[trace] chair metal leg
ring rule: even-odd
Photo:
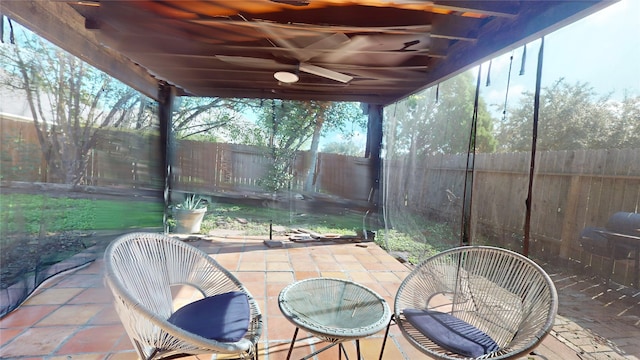
[[[388,325],[387,326],[384,337],[380,353],[379,360],[382,360],[385,347],[391,324],[392,326],[392,322],[395,322],[395,314],[392,314],[391,318]]]
[[[259,360],[259,346],[257,342],[256,343],[255,347],[254,360]]]
[[[299,329],[300,328],[296,327],[290,346],[286,359],[289,360],[296,340]]]

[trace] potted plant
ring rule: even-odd
[[[176,227],[175,231],[178,233],[184,233],[191,234],[200,232],[202,221],[207,211],[207,207],[202,198],[194,194],[190,194],[185,197],[184,201],[174,206],[173,211],[173,215],[176,222]]]

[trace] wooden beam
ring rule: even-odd
[[[157,101],[158,97],[158,81],[154,78],[144,69],[118,53],[101,45],[96,39],[95,35],[85,29],[85,19],[66,3],[46,1],[24,0],[1,0],[0,5],[0,12],[6,15],[45,39],[104,72],[114,77],[145,95]]]
[[[257,89],[235,88],[229,88],[217,87],[212,89],[208,87],[198,88],[192,88],[188,94],[192,96],[210,96],[232,98],[257,98],[270,99],[307,100],[312,99],[320,101],[341,101],[364,102],[372,104],[389,104],[395,96],[388,94],[375,94],[363,95],[359,93],[354,94],[342,91],[340,92],[318,92],[310,90],[306,91],[296,89],[296,90],[289,89],[275,85],[273,88],[263,90]]]
[[[480,1],[458,0],[438,0],[434,2],[434,7],[446,9],[461,13],[474,13],[489,16],[513,18],[518,14],[519,7],[518,6],[518,2],[512,1]]]

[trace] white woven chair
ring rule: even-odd
[[[550,331],[553,325],[558,306],[557,293],[553,282],[543,269],[530,259],[509,250],[484,246],[465,246],[444,251],[422,262],[403,281],[396,294],[394,307],[393,322],[397,323],[406,339],[425,354],[437,359],[509,359],[523,356],[532,351]]]
[[[133,233],[116,238],[107,248],[104,256],[106,271],[105,279],[115,298],[115,308],[137,352],[141,359],[162,359],[201,354],[237,354],[238,359],[257,358],[257,344],[263,329],[261,313],[256,302],[247,289],[230,273],[204,252],[179,240],[159,234],[147,233]],[[183,324],[177,325],[178,321],[168,319],[176,317],[173,306],[172,286],[189,285],[200,291],[204,301],[223,299],[230,294],[241,299],[248,315],[241,321],[222,317],[224,321],[208,320],[216,319],[219,314],[210,314],[214,311],[224,311],[223,306],[204,306],[205,314],[196,314],[196,319],[202,318],[205,331],[210,331],[232,321],[240,323],[241,332],[232,335],[240,339],[222,341],[208,338],[200,330],[200,336]],[[192,303],[179,310],[188,309]],[[248,328],[245,335],[243,325]]]

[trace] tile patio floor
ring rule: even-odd
[[[367,286],[383,296],[392,307],[394,294],[402,280],[410,270],[373,243],[336,243],[324,242],[294,243],[286,240],[283,247],[267,247],[261,239],[220,235],[189,243],[204,250],[237,276],[259,301],[264,318],[265,328],[260,345],[260,360],[284,360],[295,328],[280,313],[277,303],[277,296],[282,288],[294,281],[319,276],[349,279]],[[103,260],[99,259],[86,267],[59,275],[46,282],[18,309],[0,320],[0,359],[92,360],[107,359],[114,360],[137,359],[136,355],[113,309],[111,293],[103,286],[102,273]],[[521,358],[555,360],[578,359],[640,359],[640,294],[621,295],[614,290],[602,289],[596,280],[551,271],[560,295],[560,310],[553,331],[535,351],[540,355]],[[385,360],[428,359],[406,342],[396,327],[393,327],[384,354]],[[361,341],[364,359],[377,359],[383,337],[383,331]],[[299,335],[303,340],[296,343],[292,358],[298,359],[316,349],[317,340]],[[337,359],[337,347],[316,356],[318,360]],[[356,358],[352,344],[346,344],[348,351]],[[210,359],[209,355],[187,359]]]

